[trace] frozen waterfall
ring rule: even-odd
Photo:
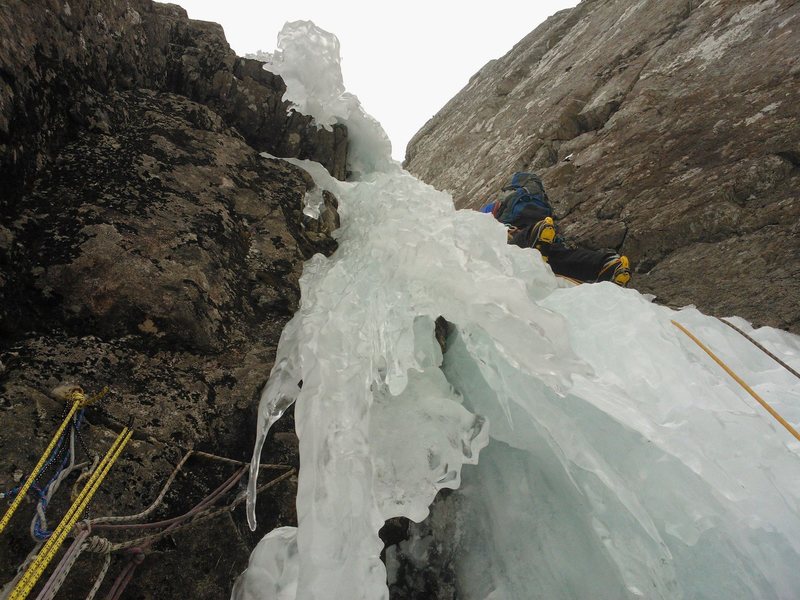
[[[304,267],[301,307],[282,334],[274,369],[261,397],[254,466],[270,426],[294,401],[301,465],[297,503],[299,527],[274,530],[259,543],[234,590],[233,599],[388,599],[387,577],[395,577],[395,552],[382,563],[378,531],[388,517],[425,518],[438,489],[459,488],[459,510],[448,515],[459,535],[449,540],[416,540],[416,558],[424,568],[427,543],[452,544],[458,597],[475,600],[590,598],[795,598],[800,587],[800,444],[671,322],[676,319],[704,340],[793,424],[800,422],[800,381],[726,325],[689,307],[678,312],[657,305],[636,292],[606,283],[565,288],[535,251],[507,245],[505,229],[487,214],[455,210],[450,196],[419,181],[391,161],[387,136],[342,84],[336,38],[305,21],[286,25],[270,68],[287,78],[287,98],[310,112],[322,126],[344,121],[352,133],[351,182],[334,181],[320,165],[302,162],[320,187],[338,196],[342,226],[335,235],[340,245],[332,257],[314,256]],[[796,368],[800,367],[800,339],[765,327],[750,333]],[[434,337],[434,321],[441,315],[454,325],[444,356]],[[254,497],[247,516],[255,527]]]

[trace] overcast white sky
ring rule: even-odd
[[[359,0],[283,0],[172,0],[185,8],[191,18],[218,22],[223,26],[229,43],[239,56],[262,49],[271,52],[276,49],[277,34],[287,21],[311,20],[320,27],[337,35],[340,40],[344,83],[348,91],[357,95],[366,111],[380,121],[392,141],[394,159],[402,160],[409,140],[441,107],[466,85],[470,77],[490,60],[504,55],[517,42],[554,12],[577,5],[579,0],[493,0],[479,3],[480,8],[453,0],[406,0],[400,3]]]

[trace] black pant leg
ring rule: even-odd
[[[597,279],[602,268],[609,256],[607,252],[595,251],[582,248],[575,248],[569,247],[562,243],[555,242],[549,245],[543,244],[541,250],[542,254],[547,257],[549,263],[554,273],[565,276],[585,282],[592,282]]]
[[[511,238],[510,238],[508,243],[524,248],[530,247],[531,230],[536,227],[536,223],[533,224],[529,225],[522,228],[518,228]]]

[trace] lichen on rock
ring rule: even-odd
[[[234,56],[219,25],[190,21],[181,7],[137,0],[122,4],[103,0],[79,0],[68,3],[11,1],[0,7],[0,230],[0,492],[10,489],[34,464],[61,419],[65,398],[49,391],[68,382],[91,392],[110,387],[103,401],[87,409],[84,436],[90,451],[103,453],[117,432],[132,419],[135,436],[90,505],[91,516],[131,514],[146,509],[185,451],[193,448],[247,462],[258,394],[271,367],[281,330],[299,304],[302,263],[316,252],[331,254],[337,247],[330,234],[339,225],[335,197],[326,191],[319,221],[303,215],[303,198],[316,186],[306,172],[284,161],[260,157],[261,152],[319,161],[337,178],[346,175],[347,132],[342,126],[318,130],[309,117],[286,109],[283,82],[257,62]],[[293,478],[272,489],[258,516],[263,528],[251,534],[238,511],[186,530],[152,546],[160,559],[145,561],[126,594],[160,598],[216,598],[228,596],[234,575],[243,569],[259,535],[271,527],[296,523]],[[165,518],[184,513],[229,476],[231,467],[192,458],[153,518]],[[7,582],[33,545],[27,531],[34,505],[25,501],[0,542],[0,581]],[[291,413],[264,452],[269,462],[298,466]],[[102,560],[81,558],[61,595],[82,598]],[[56,523],[70,497],[62,488],[47,511]],[[101,594],[108,588],[124,562],[115,561]]]

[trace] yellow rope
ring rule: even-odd
[[[78,520],[112,466],[132,436],[132,431],[125,427],[117,437],[75,501],[44,546],[11,593],[7,600],[24,600],[33,588],[57,552],[69,532]]]
[[[24,498],[62,434],[71,421],[77,411],[103,397],[108,392],[108,388],[104,387],[101,391],[90,398],[86,397],[83,392],[79,389],[73,391],[67,396],[67,400],[72,402],[72,406],[37,463],[22,486],[18,491],[14,500],[8,508],[0,521],[0,534],[6,528],[12,516]]]
[[[745,382],[694,335],[682,325],[673,320],[671,322],[691,339],[702,349],[741,386],[757,401],[782,425],[800,442],[800,433],[789,423],[770,405],[764,400]]]
[[[0,521],[0,534],[3,531],[10,521],[13,514],[24,498],[62,434],[71,421],[75,414],[86,401],[85,396],[80,392],[75,392],[69,397],[73,402],[72,406],[37,463],[22,486],[18,491],[14,500],[8,508]]]

